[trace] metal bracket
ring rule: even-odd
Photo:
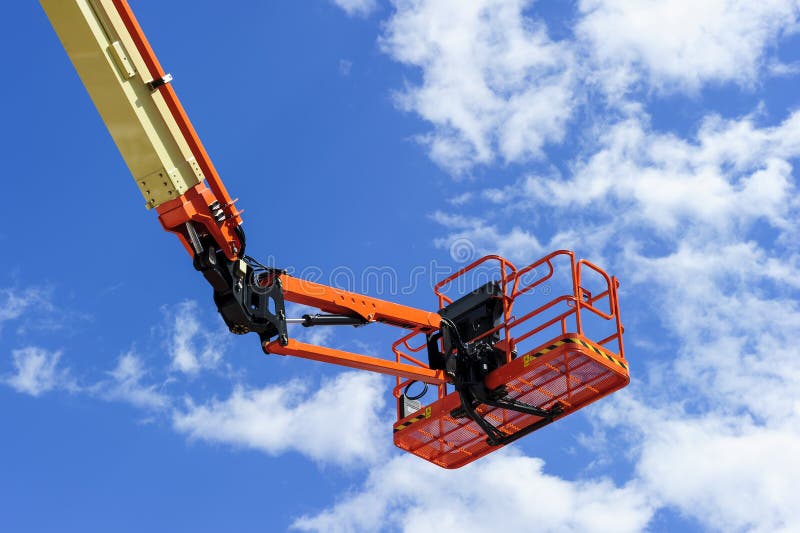
[[[157,90],[160,87],[169,83],[173,81],[173,76],[168,73],[162,77],[151,81],[146,83],[147,87],[153,92]]]
[[[128,55],[119,41],[114,41],[108,48],[109,53],[115,62],[122,77],[126,80],[133,78],[136,74],[136,70],[131,61]]]
[[[470,418],[487,434],[487,444],[494,446],[502,446],[514,441],[554,421],[555,417],[562,413],[563,409],[562,404],[556,404],[549,409],[544,409],[509,398],[505,398],[507,393],[502,387],[498,390],[488,392],[481,382],[477,387],[472,384],[465,387],[455,387],[461,401],[461,407],[451,412],[452,418]],[[475,408],[481,404],[509,410],[540,417],[541,420],[512,434],[505,434],[478,413]]]
[[[288,344],[288,338],[283,291],[279,276],[284,272],[274,269],[265,269],[257,275],[253,267],[242,260],[229,261],[222,251],[217,251],[211,245],[195,255],[194,264],[195,268],[202,273],[214,290],[214,300],[220,314],[231,332],[239,335],[254,332],[259,334],[263,346],[276,336],[281,345]]]

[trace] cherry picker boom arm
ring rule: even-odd
[[[404,327],[438,330],[438,315],[292,278],[284,273],[277,273],[276,282],[281,287],[280,308],[274,314],[267,311],[266,300],[275,300],[277,292],[268,288],[262,278],[256,286],[251,263],[245,255],[245,239],[241,217],[170,83],[172,78],[161,66],[126,0],[41,0],[42,5],[145,198],[146,208],[154,208],[164,229],[176,234],[214,288],[215,299],[228,326],[234,333],[259,332],[265,348],[273,335],[279,342],[272,344],[272,351],[415,378],[437,384],[443,382],[441,373],[384,360],[329,349],[323,353],[313,353],[309,345],[289,340],[286,331],[283,300],[314,306],[324,312],[341,314],[364,323],[379,321]]]
[[[282,270],[265,267],[247,254],[241,213],[226,189],[171,85],[172,76],[162,68],[126,0],[39,0],[142,193],[147,209],[155,209],[164,229],[176,234],[213,290],[214,301],[229,330],[235,334],[258,333],[264,352],[300,357],[395,376],[398,411],[394,440],[397,446],[441,466],[455,469],[625,386],[630,379],[624,356],[617,293],[618,281],[567,251],[558,251],[520,270],[501,257],[487,256],[444,280],[435,288],[439,299],[438,312],[426,311],[292,277]],[[394,360],[347,352],[290,339],[287,326],[295,322],[307,327],[342,325],[358,326],[378,322],[404,329],[404,336],[393,345]],[[440,291],[453,281],[495,261],[499,267],[493,280],[454,300]],[[525,311],[520,303],[535,293],[543,282],[570,279],[565,293]],[[613,327],[595,342],[587,338],[587,315]],[[286,317],[286,301],[319,309],[319,313],[298,318]],[[429,385],[436,386],[437,399],[425,407],[419,403]],[[424,391],[415,397],[408,395],[411,384],[425,383]],[[600,280],[600,289],[588,290],[587,276]],[[427,364],[411,354],[426,349]],[[541,268],[548,272],[543,278],[527,280]],[[548,333],[555,328],[560,332],[554,338]]]

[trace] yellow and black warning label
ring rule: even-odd
[[[432,408],[429,406],[425,408],[424,413],[416,416],[398,425],[394,428],[394,432],[396,432],[406,428],[414,423],[430,418],[432,414]]]
[[[578,344],[588,349],[621,367],[627,371],[629,368],[627,363],[614,357],[613,357],[604,351],[578,338],[569,337],[558,341],[535,353],[531,354],[526,354],[523,358],[523,366],[526,367],[530,366],[536,358],[540,357],[548,353],[565,344]]]

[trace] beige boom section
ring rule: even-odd
[[[176,198],[203,181],[204,177],[160,92],[152,89],[153,85],[162,81],[153,79],[111,0],[39,0],[146,200],[146,208],[151,209]]]

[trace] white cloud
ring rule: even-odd
[[[475,0],[468,2],[456,0],[394,0],[396,11],[389,20],[381,44],[384,51],[400,62],[420,69],[422,79],[420,84],[411,83],[396,97],[400,107],[416,113],[434,125],[434,130],[420,138],[429,148],[432,159],[454,173],[466,173],[474,164],[490,164],[499,153],[505,161],[519,161],[541,156],[544,144],[561,140],[574,107],[573,74],[574,59],[569,46],[551,40],[543,23],[523,16],[524,9],[532,3],[528,0]]]
[[[34,288],[29,288],[22,290],[4,288],[0,290],[0,329],[4,321],[5,322],[18,319],[29,310],[34,309],[39,312],[48,311],[52,311],[52,305],[45,296],[46,292],[42,290]]]
[[[172,359],[172,369],[191,375],[196,375],[202,369],[216,368],[222,360],[225,344],[228,338],[227,333],[223,333],[217,329],[210,329],[199,321],[197,317],[197,303],[193,301],[186,301],[170,309],[164,310],[169,320],[169,353]]]
[[[633,431],[632,439],[637,453],[636,475],[640,488],[650,494],[652,499],[677,508],[682,514],[693,518],[710,529],[721,531],[783,532],[800,531],[800,458],[786,451],[800,448],[797,413],[782,423],[773,425],[759,425],[746,416],[728,416],[715,411],[694,415],[684,412],[678,400],[658,408],[648,407],[627,393],[601,408],[603,422],[614,425],[621,424]]]
[[[579,7],[581,15],[575,31],[595,60],[594,75],[612,92],[623,91],[631,84],[641,80],[660,90],[696,91],[709,82],[732,82],[743,85],[754,85],[764,69],[766,52],[786,33],[797,31],[800,3],[796,0],[774,0],[751,2],[732,0],[706,0],[700,3],[690,0],[582,0]]]
[[[61,366],[62,352],[52,351],[37,347],[28,347],[11,352],[16,374],[4,377],[2,381],[19,392],[37,397],[52,390],[65,390],[71,392],[80,392],[109,401],[122,401],[138,408],[156,410],[166,408],[170,402],[169,397],[158,391],[157,385],[143,385],[142,380],[148,373],[139,357],[129,352],[120,357],[115,368],[107,374],[111,377],[89,385],[79,385],[73,376],[70,368]]]
[[[157,385],[146,385],[141,382],[149,374],[140,357],[131,352],[121,355],[114,370],[108,372],[112,379],[99,382],[91,388],[93,392],[108,401],[121,401],[142,409],[158,410],[166,408],[170,403],[170,398],[161,392]]]
[[[647,440],[661,438],[664,431],[678,430],[690,435],[715,434],[709,427],[725,426],[708,445],[701,438],[696,441],[698,451],[728,443],[732,449],[754,447],[754,463],[746,463],[748,477],[741,477],[741,485],[759,486],[765,479],[785,477],[788,473],[757,452],[764,439],[797,441],[800,424],[800,353],[794,340],[800,328],[799,292],[780,282],[767,265],[781,255],[778,250],[766,251],[753,242],[720,244],[713,241],[705,246],[696,243],[680,245],[674,253],[655,258],[636,253],[629,253],[630,270],[638,273],[639,279],[629,279],[637,287],[650,286],[662,299],[651,309],[681,341],[667,368],[661,368],[653,385],[643,387],[636,396],[643,405],[655,406],[664,412],[634,419],[626,406],[617,410],[625,416],[612,421],[617,425],[644,432],[643,447],[655,447],[661,444]],[[701,471],[694,471],[694,461],[679,461],[677,456],[670,456],[670,468],[705,485],[719,484],[722,499],[729,486],[726,481],[731,464],[719,460]],[[704,497],[711,502],[722,502],[714,493]],[[704,520],[715,523],[711,513],[706,511]],[[702,415],[684,415],[684,409]],[[795,268],[791,277],[796,279],[800,270]],[[663,489],[668,495],[676,492],[667,487]],[[738,527],[751,527],[743,520]],[[750,516],[758,518],[760,514],[753,510]],[[737,416],[735,424],[727,420]]]
[[[488,254],[498,254],[512,261],[519,261],[524,262],[533,260],[541,254],[544,248],[536,236],[518,226],[514,226],[510,230],[504,231],[483,219],[453,215],[438,211],[431,216],[436,222],[450,229],[450,233],[445,237],[434,239],[434,245],[438,248],[448,250],[452,259],[459,263],[466,264]]]
[[[411,456],[398,457],[373,469],[365,485],[330,508],[314,516],[305,516],[295,521],[292,528],[304,531],[335,532],[386,531],[428,532],[457,531],[466,533],[491,531],[630,532],[643,530],[652,516],[653,508],[646,496],[633,485],[618,487],[608,480],[580,481],[570,482],[543,472],[543,460],[505,452],[496,453],[459,470],[447,471]]]
[[[332,0],[335,4],[346,12],[350,16],[366,16],[372,13],[378,6],[377,0]]]
[[[800,462],[797,455],[785,451],[800,449],[800,435],[792,427],[785,430],[738,423],[725,425],[713,420],[690,420],[683,421],[670,420],[647,437],[638,466],[639,473],[659,497],[676,505],[683,512],[721,531],[747,530],[753,532],[797,531],[800,527]]]
[[[338,69],[339,73],[342,77],[346,77],[350,76],[351,72],[352,72],[353,62],[349,60],[344,59],[340,59],[338,65]]]
[[[800,62],[785,63],[778,61],[771,61],[767,68],[769,73],[773,76],[778,77],[791,77],[800,74]]]
[[[473,198],[474,194],[470,192],[465,192],[453,197],[446,200],[451,205],[458,207],[464,206],[470,202]]]
[[[28,347],[11,352],[16,374],[4,378],[5,383],[19,392],[28,394],[37,397],[46,392],[56,389],[76,390],[77,388],[67,369],[59,368],[59,361],[61,357],[61,352],[54,352],[38,347]]]
[[[328,381],[324,381],[316,391],[307,383],[296,380],[255,390],[238,385],[226,400],[213,400],[200,406],[189,400],[185,411],[175,411],[172,424],[177,431],[188,434],[191,438],[257,449],[272,455],[295,451],[321,462],[350,466],[371,464],[383,456],[391,438],[391,421],[383,419],[385,384],[381,378],[372,374],[348,372]]]
[[[563,142],[567,124],[583,101],[583,94],[598,85],[622,111],[641,112],[642,105],[627,98],[629,90],[642,84],[663,92],[682,91],[695,92],[707,84],[732,82],[752,88],[764,73],[791,75],[793,66],[783,64],[767,52],[785,35],[799,30],[800,0],[771,0],[763,2],[741,2],[734,0],[711,0],[700,5],[692,0],[583,0],[579,6],[574,41],[553,41],[544,23],[525,14],[532,0],[477,0],[467,3],[456,0],[394,0],[395,12],[388,20],[380,44],[394,60],[414,68],[421,81],[409,81],[396,98],[401,109],[414,112],[433,125],[433,130],[418,137],[428,147],[433,160],[455,175],[468,173],[473,166],[494,163],[498,155],[507,163],[541,157],[544,145]]]
[[[29,295],[20,295],[9,289],[2,289],[0,292],[0,323],[18,318],[30,304],[32,299]]]
[[[750,117],[739,120],[725,120],[714,116],[706,118],[694,142],[671,135],[651,132],[639,119],[630,119],[609,127],[600,139],[600,149],[585,162],[577,164],[574,175],[568,179],[530,177],[517,187],[519,193],[533,198],[535,203],[586,208],[625,209],[621,215],[613,217],[615,225],[624,220],[626,229],[642,223],[667,235],[691,223],[696,231],[707,229],[727,234],[760,219],[777,226],[785,226],[788,222],[787,214],[795,205],[791,159],[800,154],[800,111],[774,127],[758,128]]]

